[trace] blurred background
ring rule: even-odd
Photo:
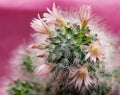
[[[55,2],[57,6],[58,5],[63,9],[69,10],[83,4],[90,4],[92,7],[94,15],[95,14],[103,19],[103,21],[108,27],[115,36],[120,36],[120,21],[119,23],[120,17],[120,1],[118,0],[0,0],[0,92],[6,83],[6,81],[12,80],[13,70],[13,69],[17,69],[9,63],[9,60],[12,56],[13,51],[20,45],[29,43],[31,37],[31,33],[33,33],[35,32],[31,29],[30,24],[31,20],[35,17],[37,17],[38,12],[39,13],[42,15],[42,13],[46,11],[46,8],[51,8],[54,1]],[[1,93],[0,95],[2,95]]]

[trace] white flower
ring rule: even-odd
[[[86,26],[91,17],[91,6],[89,5],[83,5],[80,9],[79,16],[81,23],[83,27],[87,27]]]
[[[38,66],[35,70],[36,75],[42,76],[47,75],[51,72],[52,68],[53,67],[49,64],[42,64]]]
[[[66,23],[64,22],[64,18],[61,13],[60,10],[58,10],[55,4],[54,2],[53,5],[52,10],[51,10],[48,8],[47,7],[48,13],[45,13],[43,14],[44,18],[43,19],[49,23],[51,23],[59,25],[64,25],[65,27]]]
[[[31,26],[34,30],[43,34],[50,34],[51,33],[48,27],[44,21],[43,22],[43,18],[42,20],[41,18],[38,14],[38,19],[36,18],[33,19],[31,23]]]
[[[80,65],[78,69],[70,69],[69,78],[73,80],[70,81],[70,84],[75,84],[75,89],[76,87],[79,91],[80,90],[83,83],[84,82],[86,88],[88,89],[88,88],[91,84],[92,82],[90,78],[89,73],[86,67],[82,67]]]
[[[90,60],[96,62],[97,59],[102,60],[102,59],[104,56],[102,48],[103,50],[103,46],[101,46],[98,40],[96,41],[91,42],[89,46],[85,46],[85,51],[88,52],[85,59],[86,61],[90,56]]]

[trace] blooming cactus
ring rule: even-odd
[[[115,52],[116,49],[111,44],[114,40],[109,36],[103,26],[98,24],[95,18],[92,14],[91,6],[89,5],[83,5],[80,9],[80,10],[73,13],[69,12],[67,13],[57,8],[55,4],[53,4],[53,6],[52,10],[48,9],[48,13],[44,13],[42,18],[38,15],[38,19],[34,19],[31,23],[31,27],[37,32],[39,32],[38,36],[39,40],[42,35],[46,35],[46,37],[42,42],[37,39],[38,43],[33,45],[32,48],[38,49],[38,50],[43,52],[44,50],[44,54],[39,54],[40,59],[44,60],[47,64],[40,64],[35,71],[37,75],[46,75],[53,74],[53,81],[57,80],[59,85],[59,86],[55,87],[60,89],[58,91],[54,92],[54,95],[72,95],[70,94],[78,95],[78,94],[83,95],[98,95],[97,92],[101,95],[105,95],[110,92],[111,86],[107,81],[111,82],[111,76],[112,74],[108,71],[107,71],[106,67],[110,67],[109,66],[111,62],[111,65],[114,60]],[[60,88],[61,84],[63,86],[64,90],[64,91]],[[72,86],[75,89],[71,89]],[[104,48],[105,46],[106,44],[106,48]],[[113,60],[109,59],[113,58]],[[105,80],[107,79],[108,81]]]

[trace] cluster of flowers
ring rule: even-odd
[[[84,86],[88,91],[88,89],[93,87],[94,84],[96,88],[101,82],[103,77],[110,77],[110,75],[106,69],[107,65],[109,68],[110,62],[112,62],[111,58],[114,60],[113,58],[115,49],[112,45],[112,41],[110,37],[105,32],[105,30],[95,23],[93,21],[94,19],[92,14],[91,7],[90,5],[83,5],[78,12],[65,12],[61,10],[54,4],[52,10],[48,9],[47,8],[48,13],[44,13],[42,19],[38,14],[38,18],[33,19],[32,23],[31,21],[31,26],[37,33],[38,38],[38,42],[31,45],[30,47],[34,49],[38,49],[40,53],[36,55],[41,59],[40,65],[35,69],[35,73],[40,76],[46,76],[55,71],[56,73],[56,80],[60,81],[64,77],[64,73],[67,72],[69,73],[67,75],[68,85],[73,85],[79,92]],[[43,37],[44,39],[41,38]]]

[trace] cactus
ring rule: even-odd
[[[117,42],[114,37],[111,37],[108,30],[100,23],[100,20],[96,19],[97,17],[92,14],[91,6],[89,5],[85,5],[81,6],[80,10],[78,10],[74,12],[65,12],[60,9],[54,4],[52,10],[48,9],[48,13],[44,13],[42,18],[38,14],[38,18],[34,18],[31,23],[31,27],[37,32],[35,38],[33,42],[30,46],[33,50],[30,51],[38,50],[37,51],[37,56],[40,60],[38,65],[37,65],[35,70],[35,74],[39,76],[40,79],[42,79],[42,82],[40,82],[40,88],[38,92],[42,95],[117,95],[119,89],[115,89],[116,85],[118,87],[119,82],[118,81],[120,76],[119,75],[119,70],[115,68],[114,69],[115,58],[117,47],[116,47],[112,44]],[[26,66],[26,69],[31,71],[32,70],[32,66],[30,61],[30,57],[24,57],[27,58],[23,65]],[[31,89],[31,85],[28,85],[29,89]],[[22,94],[14,94],[17,95],[24,95]],[[15,90],[17,89],[13,88],[15,92]],[[35,56],[34,53],[33,56]],[[116,79],[115,81],[113,80]],[[19,84],[22,85],[24,84]],[[27,87],[22,87],[25,88]]]

